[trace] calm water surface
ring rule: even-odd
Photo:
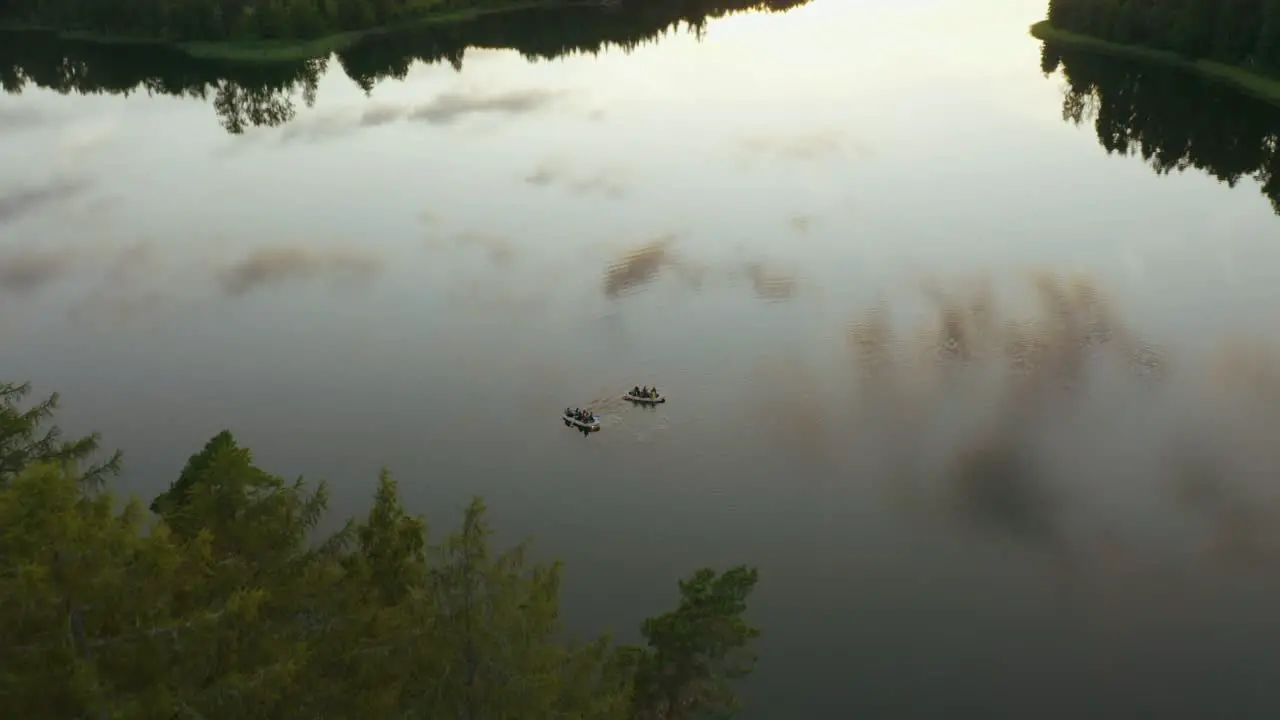
[[[540,551],[567,561],[565,612],[574,631],[633,630],[636,621],[670,602],[675,578],[701,565],[758,564],[761,665],[747,690],[748,718],[1138,716],[1276,717],[1280,641],[1276,498],[1276,371],[1266,347],[1280,325],[1280,222],[1253,178],[1263,163],[1249,156],[1216,177],[1209,159],[1161,176],[1141,157],[1106,153],[1092,121],[1142,71],[1064,60],[1071,80],[1041,74],[1040,46],[1025,31],[1045,10],[1036,0],[874,3],[820,0],[782,15],[736,15],[635,48],[531,63],[513,51],[468,49],[461,66],[419,64],[365,92],[332,60],[291,121],[228,134],[208,98],[63,94],[31,86],[0,101],[0,365],[5,376],[63,392],[68,430],[99,429],[128,455],[122,490],[152,496],[214,432],[229,426],[269,470],[331,481],[335,519],[366,507],[380,466],[396,472],[408,505],[446,527],[470,494],[484,494],[504,535],[535,535]],[[584,439],[555,420],[563,406],[590,404],[604,415],[605,431]],[[656,383],[672,400],[654,411],[625,407],[614,398],[631,385]],[[1152,101],[1148,125],[1165,131],[1184,114]],[[1231,95],[1259,128],[1275,133],[1271,112]]]

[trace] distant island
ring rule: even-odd
[[[1093,50],[1173,64],[1231,84],[1269,102],[1280,104],[1280,3],[1275,0],[1182,0],[1178,2],[1138,2],[1127,0],[1050,0],[1047,19],[1031,27],[1032,34],[1039,39],[1089,48]]]
[[[744,10],[779,10],[803,4],[809,0],[138,0],[128,3],[99,0],[9,0],[0,4],[0,29],[50,31],[66,38],[113,43],[170,45],[196,57],[265,61],[306,59],[323,56],[347,47],[370,35],[410,25],[443,24],[469,20],[485,15],[537,8],[560,9],[591,7],[603,12],[633,9],[692,18]]]

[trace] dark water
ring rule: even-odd
[[[99,429],[128,455],[122,491],[155,494],[207,438],[227,426],[273,471],[331,481],[335,517],[364,508],[381,465],[398,474],[409,505],[444,527],[471,493],[485,494],[500,529],[568,562],[565,611],[574,631],[621,630],[670,601],[676,577],[700,565],[758,564],[761,666],[746,691],[749,718],[843,717],[1273,717],[1280,708],[1280,567],[1277,492],[1280,368],[1270,347],[1280,323],[1280,223],[1268,202],[1278,114],[1242,96],[1161,70],[1062,52],[1059,67],[1025,31],[1045,10],[1032,0],[879,4],[818,0],[781,15],[733,15],[643,41],[672,18],[604,15],[578,22],[477,25],[448,34],[394,36],[321,62],[242,67],[13,35],[0,43],[0,107],[0,365],[5,376],[63,392],[68,430]],[[586,439],[555,419],[565,404],[590,404],[604,416],[605,430]],[[656,383],[671,400],[654,411],[626,407],[614,398],[631,385]]]

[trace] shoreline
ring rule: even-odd
[[[1043,20],[1030,26],[1030,34],[1038,40],[1080,47],[1099,52],[1150,62],[1163,63],[1199,74],[1204,77],[1227,84],[1260,100],[1280,106],[1280,79],[1249,70],[1242,67],[1210,60],[1192,60],[1174,52],[1133,45],[1126,45],[1060,29]]]
[[[427,26],[467,21],[481,16],[532,9],[547,5],[546,0],[530,0],[500,8],[457,10],[432,14],[398,23],[339,33],[306,40],[174,41],[160,39],[102,35],[80,31],[70,31],[47,27],[16,25],[0,25],[0,32],[19,33],[44,33],[56,35],[60,39],[105,45],[123,45],[162,48],[176,51],[198,60],[249,63],[270,63],[301,62],[341,51],[370,36]]]

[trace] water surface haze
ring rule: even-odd
[[[304,64],[240,68],[35,38],[0,45],[0,354],[5,378],[62,394],[66,432],[98,431],[127,454],[119,491],[152,498],[210,436],[228,427],[268,470],[331,482],[331,527],[367,506],[381,466],[395,472],[408,508],[446,519],[473,494],[483,494],[503,537],[533,536],[539,554],[566,560],[563,609],[569,631],[634,633],[634,622],[669,603],[674,580],[701,565],[756,564],[762,576],[750,611],[762,630],[757,673],[743,686],[744,718],[1123,717],[1275,717],[1280,711],[1280,535],[1280,410],[1280,227],[1269,191],[1273,110],[1196,80],[1043,47],[1026,30],[1046,9],[1032,0],[876,3],[812,0],[780,13],[729,13],[692,26],[633,10],[573,9],[583,20],[555,25],[545,13],[394,36]],[[594,407],[605,428],[587,438],[558,422],[565,405]],[[628,387],[657,384],[670,402],[641,410],[619,400]],[[1249,151],[1233,154],[1208,140],[1249,136]]]

